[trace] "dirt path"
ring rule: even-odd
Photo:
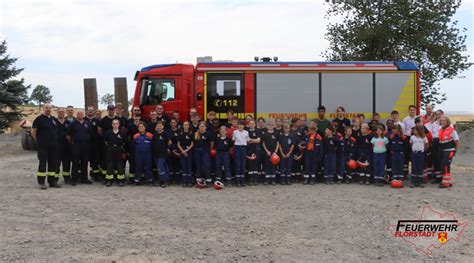
[[[385,227],[399,219],[416,218],[420,212],[420,207],[428,204],[436,209],[453,212],[471,224],[474,220],[474,210],[472,206],[474,198],[474,168],[457,166],[454,173],[458,185],[449,190],[440,190],[431,185],[424,189],[396,189],[357,185],[309,186],[302,185],[235,188],[229,188],[222,191],[169,187],[165,189],[144,187],[107,188],[97,184],[90,186],[64,186],[60,189],[37,190],[35,182],[36,155],[31,152],[23,152],[0,157],[0,261],[52,262],[65,261],[113,261],[130,262],[143,261],[166,262],[199,261],[222,262],[245,261],[257,262],[374,261],[444,261],[471,262],[474,257],[474,235],[470,224],[460,240],[449,242],[440,250],[435,249],[431,259],[416,252],[404,242],[391,236]]]

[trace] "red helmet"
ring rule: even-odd
[[[271,155],[270,160],[273,165],[278,165],[280,161],[280,157],[276,154],[272,154],[272,157]]]
[[[255,153],[251,154],[253,155],[247,156],[247,159],[251,160],[255,160],[257,156],[256,155]]]
[[[212,159],[213,158],[217,155],[217,151],[215,149],[211,149],[210,151],[210,155]]]
[[[399,180],[392,180],[391,183],[391,187],[394,188],[403,188],[404,185],[403,181]]]
[[[361,168],[367,168],[369,166],[369,162],[367,161],[363,162],[359,161],[357,161],[358,166]]]
[[[200,189],[205,188],[207,187],[206,183],[204,179],[196,179],[196,187],[198,188],[202,188]]]
[[[215,181],[213,185],[214,189],[218,190],[222,190],[224,186],[224,185],[223,183],[219,181]]]
[[[357,168],[358,165],[356,161],[351,159],[352,160],[347,161],[347,167],[352,170],[358,169]]]

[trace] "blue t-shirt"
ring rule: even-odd
[[[386,146],[388,144],[388,140],[386,137],[380,138],[373,137],[371,140],[371,144],[373,145],[373,152],[376,153],[384,153],[387,151]]]

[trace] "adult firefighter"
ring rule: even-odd
[[[57,126],[56,119],[51,114],[51,105],[48,104],[43,105],[43,113],[35,119],[33,123],[31,132],[32,136],[37,142],[37,151],[39,162],[37,173],[37,178],[40,189],[44,190],[48,188],[45,184],[46,178],[50,187],[55,188],[60,188],[55,178],[56,163],[57,133]]]
[[[90,172],[91,178],[95,181],[101,181],[102,178],[101,173],[102,169],[107,169],[103,167],[101,161],[104,155],[102,147],[103,141],[101,137],[98,132],[99,127],[101,119],[99,116],[96,116],[96,111],[93,106],[87,106],[87,117],[85,117],[85,120],[89,121],[91,125],[90,146],[89,144],[90,152],[89,156],[90,158]]]
[[[91,184],[91,181],[88,180],[88,165],[90,152],[90,137],[92,129],[90,122],[84,119],[84,110],[78,110],[76,116],[76,120],[69,125],[67,136],[68,140],[71,144],[72,156],[72,172],[71,185],[74,186],[79,182],[85,184]]]

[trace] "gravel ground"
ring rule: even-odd
[[[440,249],[435,249],[431,258],[416,252],[402,240],[395,239],[386,229],[389,224],[394,224],[399,219],[418,218],[421,206],[430,204],[434,209],[453,212],[461,219],[474,222],[474,210],[471,205],[474,198],[474,167],[468,163],[454,166],[455,187],[448,190],[429,185],[423,189],[395,188],[354,185],[325,185],[257,186],[242,188],[227,188],[222,190],[170,187],[165,189],[144,187],[107,188],[98,184],[90,186],[64,186],[60,189],[37,190],[35,172],[37,162],[35,153],[23,151],[2,136],[0,160],[0,261],[51,262],[64,261],[81,262],[86,261],[115,262],[181,262],[185,261],[226,262],[242,261],[257,262],[285,262],[346,261],[355,262],[382,261],[394,262],[443,261],[472,262],[474,258],[474,237],[470,224],[459,241],[450,241]],[[455,159],[469,158],[472,163],[472,151],[467,150],[458,154]]]

